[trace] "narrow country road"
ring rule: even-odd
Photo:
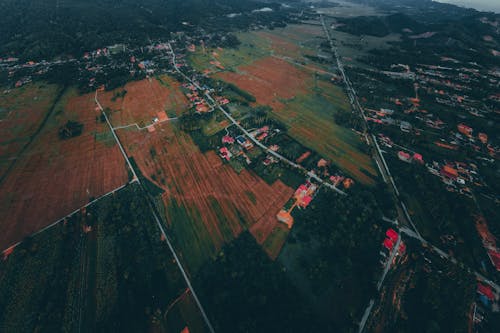
[[[191,291],[193,297],[210,332],[214,333],[214,330],[197,296],[189,278],[171,243],[169,238],[166,233],[153,205],[142,183],[138,177],[119,139],[116,134],[114,129],[97,97],[98,92],[96,90],[95,98],[95,102],[103,114],[108,125],[119,147],[121,152],[129,167],[133,175],[133,181],[136,181],[140,186],[146,195],[146,199],[153,217],[161,233],[164,238],[173,257],[185,281],[187,286]]]

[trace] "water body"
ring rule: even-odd
[[[492,11],[500,14],[500,0],[434,0],[439,2],[446,3],[454,4],[459,6],[469,8],[473,8],[480,11]]]

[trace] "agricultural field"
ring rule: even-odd
[[[163,191],[162,198],[165,208],[165,215],[176,243],[187,266],[194,272],[208,259],[214,256],[224,244],[234,239],[249,227],[260,244],[264,244],[278,222],[275,216],[293,194],[293,189],[285,185],[279,180],[270,185],[253,173],[245,169],[238,173],[228,164],[224,163],[214,151],[201,152],[188,134],[178,129],[171,122],[155,125],[155,132],[138,131],[134,129],[122,129],[117,132],[123,142],[129,155],[133,157],[143,175]]]
[[[110,109],[109,116],[114,127],[127,126],[127,125],[136,124],[140,127],[146,126],[152,123],[155,117],[160,121],[170,118],[174,118],[182,114],[188,108],[188,101],[186,97],[182,92],[179,83],[170,77],[164,75],[157,78],[149,79],[127,83],[124,87],[107,92],[99,93],[99,101]]]
[[[179,332],[187,326],[191,332],[205,332],[204,322],[198,309],[166,244],[162,239],[139,186],[134,184],[129,186],[89,207],[48,230],[25,241],[0,262],[0,326],[3,332],[38,331],[131,331]]]
[[[286,28],[269,31],[254,32],[238,35],[242,42],[238,49],[212,51],[212,54],[191,54],[190,58],[195,68],[200,69],[205,66],[212,72],[214,78],[232,83],[254,96],[257,104],[272,106],[272,115],[286,125],[291,136],[305,146],[316,151],[363,184],[373,185],[377,176],[376,170],[370,157],[364,150],[364,144],[354,132],[334,123],[335,114],[342,112],[350,112],[350,106],[343,89],[331,82],[331,74],[325,70],[328,66],[310,61],[305,57],[321,54],[321,26],[300,26],[292,25]],[[217,70],[213,69],[215,60],[221,64]],[[258,48],[259,44],[265,46],[258,51],[249,51]]]
[[[114,141],[106,124],[100,120],[100,113],[95,112],[94,94],[79,96],[75,89],[67,89],[64,94],[53,107],[51,114],[35,139],[19,157],[9,173],[0,183],[0,225],[2,232],[0,239],[0,247],[5,248],[61,218],[92,200],[125,184],[129,180],[123,157]],[[62,140],[59,136],[59,129],[70,120],[83,124],[83,130],[81,135]]]
[[[47,84],[42,82],[28,84],[18,89],[5,90],[0,93],[0,179],[5,177],[8,169],[14,162],[22,151],[24,147],[28,145],[43,124],[50,111],[57,99],[59,94],[62,89],[56,85]]]
[[[356,134],[345,128],[335,124],[334,115],[338,112],[349,112],[348,102],[342,89],[280,59],[269,57],[257,61],[249,66],[241,67],[239,73],[226,72],[217,75],[220,79],[233,83],[255,96],[259,104],[268,105],[273,108],[272,114],[286,125],[291,136],[305,146],[315,150],[326,158],[332,161],[345,172],[351,175],[357,180],[365,184],[373,184],[377,174],[369,155],[361,150],[362,142]]]

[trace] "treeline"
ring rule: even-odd
[[[26,238],[14,251],[7,260],[0,260],[0,332],[67,332],[72,331],[107,332],[142,332],[150,330],[180,331],[184,326],[178,324],[186,321],[181,317],[173,319],[176,323],[166,322],[163,317],[168,307],[186,288],[179,270],[157,228],[142,190],[138,185],[130,185],[120,191],[101,200],[84,211],[76,214],[50,229],[33,237]],[[89,233],[82,230],[88,227],[93,228]]]
[[[254,23],[273,26],[273,21],[282,26],[287,19],[286,11],[276,4],[270,5],[250,0],[246,1],[232,0],[217,1],[211,0],[148,0],[139,2],[131,0],[107,0],[103,1],[91,0],[42,1],[30,0],[6,0],[0,2],[0,12],[4,13],[0,27],[0,55],[18,57],[24,60],[48,60],[61,55],[79,56],[87,51],[118,43],[125,43],[137,45],[146,45],[151,39],[168,38],[171,32],[194,29],[199,26],[215,31],[226,29],[245,28]],[[274,11],[269,13],[262,12],[252,13],[251,11],[265,6],[272,7]],[[245,14],[232,19],[225,16],[230,13],[241,13]],[[187,21],[191,25],[183,25]]]

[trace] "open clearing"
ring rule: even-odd
[[[271,185],[245,169],[238,175],[230,165],[222,163],[221,158],[212,151],[203,154],[187,134],[178,130],[169,123],[156,125],[156,131],[152,133],[128,129],[117,131],[124,143],[129,155],[133,157],[143,174],[166,192],[161,195],[166,208],[165,213],[176,243],[181,250],[181,256],[187,263],[191,271],[195,272],[206,259],[215,255],[225,243],[235,238],[243,231],[253,225],[265,225],[261,228],[254,228],[255,236],[259,243],[263,244],[277,223],[276,215],[294,192],[280,181]]]
[[[319,56],[322,32],[321,27],[313,25],[291,25],[285,28],[268,31],[263,31],[237,34],[242,43],[238,49],[218,49],[204,53],[200,50],[190,55],[189,58],[194,67],[202,71],[208,70],[213,73],[214,77],[234,84],[256,97],[258,104],[271,106],[273,110],[272,115],[287,125],[290,135],[303,145],[315,150],[357,180],[365,184],[374,184],[377,172],[369,155],[363,152],[361,139],[349,129],[337,125],[333,119],[337,112],[350,112],[349,102],[342,88],[329,82],[328,78],[323,74],[328,74],[327,67],[309,60],[305,56]],[[217,59],[225,70],[214,68],[213,63]]]
[[[2,231],[0,238],[0,247],[5,248],[86,204],[93,198],[100,196],[126,183],[128,178],[124,160],[106,125],[98,120],[99,114],[94,111],[94,94],[78,96],[75,91],[69,90],[60,100],[46,124],[36,139],[0,185],[0,227]],[[68,120],[76,120],[84,125],[83,133],[78,137],[62,140],[58,137],[58,129]]]
[[[111,109],[110,116],[110,120],[115,127],[124,126],[136,123],[142,127],[152,123],[154,118],[161,119],[166,116],[170,118],[178,116],[187,108],[188,103],[187,99],[181,90],[178,82],[167,76],[162,76],[157,79],[147,79],[128,83],[123,87],[110,92],[100,93],[99,98],[100,102]],[[126,91],[124,97],[116,97],[122,90]]]
[[[23,147],[30,141],[30,137],[35,134],[54,102],[60,89],[58,86],[41,83],[33,83],[17,89],[7,90],[0,93],[0,177],[3,177],[8,167],[18,156]]]

